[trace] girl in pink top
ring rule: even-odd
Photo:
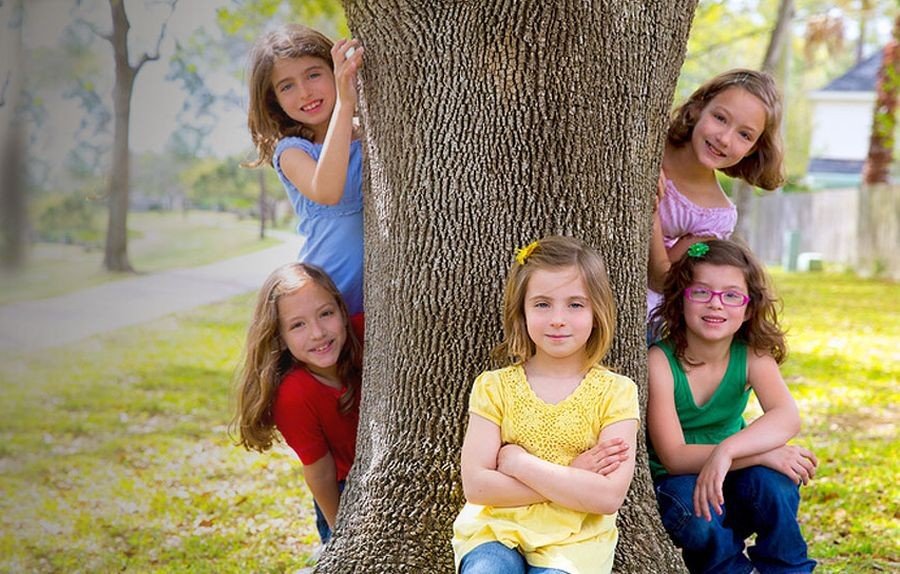
[[[773,79],[768,73],[742,69],[735,69],[716,76],[700,87],[674,112],[668,131],[658,191],[658,204],[654,217],[648,272],[648,312],[652,311],[660,299],[658,291],[672,262],[678,259],[692,244],[707,238],[727,239],[731,236],[737,221],[736,209],[717,182],[716,170],[770,191],[783,183],[783,156],[780,132],[782,101]]]

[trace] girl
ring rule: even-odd
[[[236,417],[231,425],[239,430],[239,443],[249,450],[263,452],[272,446],[276,428],[304,464],[304,478],[313,496],[318,530],[323,543],[328,541],[336,520],[340,493],[354,459],[360,395],[363,319],[362,315],[351,316],[334,283],[320,268],[305,263],[290,263],[277,269],[269,276],[259,293],[255,311],[248,333],[242,369],[238,380]]]
[[[806,545],[797,522],[799,486],[813,478],[818,461],[809,450],[785,444],[800,431],[798,410],[778,370],[786,354],[784,335],[779,326],[774,300],[764,269],[747,248],[728,241],[712,240],[694,244],[669,272],[664,287],[664,300],[654,315],[661,321],[663,340],[650,349],[648,422],[650,463],[663,522],[674,542],[680,547],[690,572],[744,574],[756,570],[763,573],[812,572],[816,562],[807,558]],[[747,427],[742,417],[752,388],[765,413]],[[744,538],[756,532],[755,545],[744,555]]]
[[[258,40],[251,54],[248,126],[259,157],[247,165],[254,167],[272,163],[299,218],[297,231],[305,239],[297,259],[321,266],[339,287],[352,315],[363,311],[363,268],[362,149],[353,124],[356,101],[355,79],[362,62],[363,49],[357,40],[340,40],[333,45],[324,35],[300,25],[287,25],[265,35]]]
[[[715,170],[768,190],[774,189],[783,183],[780,127],[782,111],[781,99],[772,77],[767,73],[742,69],[736,69],[718,75],[696,90],[673,114],[664,151],[650,251],[648,313],[660,302],[659,291],[671,262],[678,260],[690,245],[704,238],[728,239],[731,235],[737,222],[737,211],[718,183]]]
[[[470,398],[470,415],[461,455],[462,483],[467,502],[454,523],[453,547],[457,566],[461,573],[531,572],[610,573],[617,536],[615,520],[633,476],[638,407],[635,383],[600,365],[612,342],[616,313],[603,259],[579,240],[551,235],[520,250],[508,278],[504,300],[504,339],[494,352],[495,358],[512,363],[507,368],[482,373],[476,380]],[[627,451],[605,458],[615,444],[627,445]],[[567,467],[586,449],[579,462]]]

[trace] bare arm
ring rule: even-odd
[[[601,432],[600,441],[620,437],[629,447],[626,460],[614,471],[605,475],[569,466],[557,465],[530,454],[517,445],[507,445],[502,448],[498,460],[498,466],[501,472],[514,477],[550,500],[570,509],[597,514],[611,514],[617,511],[623,502],[633,476],[637,426],[637,420],[630,419],[617,422],[607,426]]]
[[[310,465],[304,465],[303,470],[305,480],[316,502],[322,511],[330,528],[334,529],[339,505],[340,495],[336,477],[336,468],[333,456],[329,453]]]
[[[766,453],[784,445],[800,431],[800,421],[797,407],[781,375],[777,364],[771,356],[748,351],[748,380],[759,400],[765,413],[744,429],[726,439],[716,446],[699,474],[694,494],[695,510],[710,520],[710,504],[718,515],[722,513],[721,506],[724,502],[722,484],[735,459]]]
[[[520,481],[498,470],[497,459],[501,446],[500,429],[494,422],[471,412],[461,454],[461,472],[464,493],[467,501],[476,504],[504,507],[511,506],[522,506],[545,501],[546,498],[533,490]]]
[[[285,150],[280,157],[279,163],[284,174],[303,195],[314,202],[326,205],[336,205],[342,197],[347,176],[351,143],[353,134],[353,119],[357,99],[355,84],[357,71],[362,65],[363,49],[355,39],[350,41],[340,40],[335,43],[332,52],[336,89],[336,101],[324,140],[322,151],[318,161],[313,160],[308,154],[301,150],[293,148]],[[345,52],[352,46],[356,49],[349,58],[345,58]]]

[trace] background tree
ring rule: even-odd
[[[884,184],[889,183],[890,168],[893,157],[897,119],[897,104],[900,91],[900,14],[898,14],[894,22],[892,39],[883,50],[883,57],[876,84],[876,95],[869,149],[863,172],[863,180],[865,185]]]
[[[780,0],[776,19],[771,32],[763,61],[760,70],[774,75],[784,49],[785,44],[789,39],[791,19],[794,11],[794,5],[793,0]],[[746,240],[749,239],[751,231],[755,228],[751,211],[751,203],[754,187],[742,180],[736,180],[733,187],[733,198],[737,208],[739,216],[735,230],[736,235]],[[776,127],[781,130],[781,125]]]
[[[15,269],[21,266],[25,257],[25,238],[27,227],[27,213],[23,164],[24,137],[22,122],[17,116],[23,82],[21,60],[24,7],[22,0],[0,1],[0,26],[4,31],[0,45],[3,54],[0,60],[0,228],[2,232],[0,239],[0,264],[7,269]]]
[[[503,281],[515,248],[550,232],[580,236],[601,250],[608,262],[619,311],[616,344],[609,361],[640,384],[642,404],[646,405],[645,291],[650,219],[665,126],[695,4],[637,0],[567,4],[507,0],[486,2],[413,2],[383,0],[345,3],[350,28],[367,48],[361,102],[368,176],[366,187],[367,342],[364,397],[355,466],[343,500],[336,535],[317,567],[317,572],[452,572],[451,524],[463,501],[459,477],[459,451],[465,427],[468,393],[475,375],[489,365],[488,351],[500,338],[499,308]],[[639,465],[628,501],[620,515],[622,538],[617,556],[618,569],[629,572],[676,572],[683,566],[660,524],[647,464]],[[642,447],[637,460],[647,460]]]
[[[154,51],[142,53],[133,65],[130,60],[128,38],[130,27],[124,0],[109,0],[112,23],[111,32],[103,32],[93,25],[86,23],[98,36],[108,41],[113,49],[115,68],[115,81],[113,90],[114,128],[113,153],[110,171],[108,194],[109,212],[103,264],[106,269],[113,271],[131,271],[132,267],[127,256],[127,217],[129,205],[130,165],[129,133],[130,123],[130,107],[136,76],[144,65],[159,58],[159,46],[165,34],[167,20],[163,22]],[[177,0],[170,0],[166,3],[170,7],[169,16],[174,10]]]

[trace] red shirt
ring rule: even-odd
[[[345,479],[355,458],[355,447],[359,413],[359,393],[348,413],[344,414],[339,411],[338,401],[346,389],[335,389],[319,382],[303,367],[297,366],[287,373],[279,386],[274,403],[274,417],[276,426],[289,446],[295,451],[304,465],[312,464],[330,452],[334,459],[338,481]],[[357,314],[350,318],[351,326],[361,341],[364,331],[364,314]]]

